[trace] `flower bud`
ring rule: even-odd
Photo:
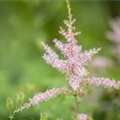
[[[18,94],[17,97],[17,104],[19,104],[23,103],[25,96],[23,92],[22,92]]]
[[[12,98],[7,98],[6,102],[6,106],[9,111],[13,110],[14,104]]]

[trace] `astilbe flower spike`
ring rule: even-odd
[[[65,73],[67,77],[67,79],[72,89],[75,91],[79,88],[82,83],[87,81],[88,84],[92,85],[108,87],[112,87],[116,89],[118,89],[120,86],[119,82],[116,82],[107,78],[102,78],[88,77],[90,76],[88,71],[87,71],[86,67],[92,59],[93,56],[98,53],[101,49],[102,48],[94,48],[89,50],[83,51],[82,46],[77,44],[77,41],[75,37],[77,35],[81,33],[79,32],[75,32],[75,28],[74,23],[75,23],[75,19],[72,18],[71,10],[69,2],[67,0],[68,6],[67,5],[68,11],[68,20],[65,20],[64,22],[67,27],[67,30],[66,30],[61,27],[59,33],[64,36],[67,41],[66,43],[62,43],[62,42],[56,39],[52,41],[54,42],[56,47],[59,49],[66,59],[64,60],[60,59],[58,54],[50,48],[47,44],[43,44],[45,50],[45,54],[43,56],[46,62],[59,70],[63,73]]]
[[[67,43],[63,43],[60,41],[56,39],[52,41],[54,42],[56,47],[61,51],[64,56],[65,56],[66,60],[61,60],[56,52],[52,50],[49,46],[43,43],[42,43],[44,47],[45,51],[45,55],[44,53],[43,57],[48,64],[52,64],[51,65],[67,75],[67,79],[69,83],[73,90],[75,90],[80,87],[79,86],[80,83],[83,78],[84,77],[88,75],[88,72],[86,68],[85,67],[91,60],[94,55],[97,54],[100,49],[101,48],[95,49],[95,48],[88,51],[84,51],[82,50],[82,46],[77,45],[77,41],[75,37],[77,35],[81,33],[79,32],[74,32],[75,28],[74,24],[75,20],[76,19],[72,19],[71,8],[70,9],[70,5],[68,2],[68,20],[65,20],[64,22],[68,29],[66,30],[64,30],[61,26],[59,33],[65,37],[67,41]]]
[[[118,89],[120,88],[120,82],[117,82],[108,78],[103,78],[93,76],[91,77],[89,72],[88,72],[86,67],[92,59],[94,55],[98,53],[101,49],[102,48],[94,48],[89,50],[83,51],[82,46],[77,44],[77,41],[75,37],[79,34],[81,33],[79,32],[75,32],[75,27],[74,25],[75,21],[72,17],[70,5],[68,0],[65,1],[67,1],[68,15],[68,20],[65,20],[64,22],[67,27],[67,30],[66,30],[61,27],[59,33],[64,36],[64,38],[68,41],[65,43],[63,43],[55,38],[53,41],[54,42],[56,47],[61,51],[65,58],[66,59],[60,59],[58,54],[54,51],[48,45],[44,43],[42,43],[45,50],[45,54],[43,56],[44,60],[49,64],[63,73],[66,74],[66,78],[69,83],[70,87],[71,86],[70,90],[69,88],[54,88],[43,93],[36,94],[33,98],[29,99],[29,102],[25,104],[18,109],[13,112],[15,113],[21,111],[21,110],[29,108],[31,106],[37,105],[41,102],[46,101],[58,95],[66,95],[75,93],[79,95],[83,95],[85,94],[85,90],[84,87],[88,85],[102,86],[106,88],[111,87]],[[87,116],[86,115],[82,115],[82,120],[87,120]]]

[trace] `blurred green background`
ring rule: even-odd
[[[64,76],[58,71],[45,63],[41,57],[44,52],[42,46],[40,46],[39,41],[44,41],[53,47],[52,38],[64,39],[58,34],[59,26],[63,25],[62,21],[67,18],[67,13],[66,4],[64,0],[60,1],[60,0],[54,1],[56,0],[23,0],[19,1],[15,0],[13,1],[0,1],[0,120],[7,120],[10,112],[6,107],[6,99],[10,97],[13,99],[15,108],[19,106],[17,103],[17,96],[22,92],[25,96],[25,102],[36,93],[55,87],[68,86]],[[74,16],[77,20],[76,24],[76,28],[82,32],[82,35],[78,36],[78,43],[83,45],[84,49],[89,49],[95,47],[102,47],[102,50],[99,55],[104,56],[110,59],[114,62],[114,66],[105,73],[94,72],[94,74],[112,78],[116,79],[120,79],[120,65],[118,61],[114,55],[110,51],[110,47],[114,44],[106,38],[106,32],[110,30],[109,21],[119,15],[120,9],[120,1],[102,1],[98,0],[94,1],[87,0],[83,1],[77,0],[72,0],[71,3],[72,8],[72,12]],[[97,103],[92,101],[96,95],[89,97],[89,101],[85,100],[79,107],[79,112],[87,112],[93,115],[94,120],[120,120],[120,98],[119,91],[112,91],[108,90],[100,89],[100,94],[102,94]],[[75,112],[73,108],[75,101],[73,97],[70,96],[66,97],[62,97],[56,98],[44,103],[41,103],[40,106],[34,107],[31,108],[15,115],[15,120],[39,120],[39,113],[47,113],[49,117],[49,120],[55,120],[58,118],[63,118],[66,120],[72,120],[72,116],[74,116]],[[99,90],[98,93],[94,93],[99,95]]]

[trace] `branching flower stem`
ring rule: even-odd
[[[78,101],[78,97],[84,97],[82,96],[86,95],[86,88],[89,84],[90,87],[91,85],[96,86],[102,86],[106,88],[110,88],[119,89],[120,87],[120,82],[113,79],[106,78],[100,77],[91,76],[87,69],[87,67],[91,61],[94,55],[95,55],[102,49],[100,48],[95,48],[88,50],[83,50],[82,46],[77,44],[77,41],[76,36],[81,33],[79,32],[75,32],[75,28],[74,24],[76,20],[72,17],[70,4],[68,0],[66,0],[67,4],[68,12],[68,20],[65,20],[64,23],[65,24],[67,28],[66,30],[61,27],[59,33],[66,39],[66,43],[62,43],[60,40],[54,39],[53,41],[55,45],[61,52],[64,56],[65,59],[60,59],[59,55],[53,50],[47,44],[43,43],[42,44],[44,48],[45,52],[43,56],[43,59],[49,64],[53,67],[57,69],[66,75],[66,79],[68,82],[71,89],[67,88],[55,88],[45,91],[47,92],[37,94],[30,99],[29,99],[28,103],[25,104],[18,109],[16,109],[13,113],[13,115],[18,112],[24,110],[22,109],[27,109],[32,106],[38,105],[40,103],[48,100],[59,95],[70,95],[70,94],[74,96],[76,101],[76,110],[78,110],[78,107],[80,103],[80,101]],[[80,120],[88,120],[88,118],[86,114],[80,114],[79,116]]]

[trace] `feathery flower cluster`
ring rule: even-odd
[[[110,23],[110,27],[112,28],[112,32],[108,32],[107,36],[111,41],[115,43],[115,46],[114,51],[116,54],[120,54],[120,17],[116,18],[115,20],[111,20]]]
[[[68,6],[68,20],[63,21],[68,28],[69,29],[65,30],[61,27],[59,33],[64,36],[67,40],[67,43],[63,43],[60,41],[56,39],[52,42],[54,42],[56,47],[62,52],[66,59],[67,60],[61,60],[56,52],[51,49],[48,45],[43,44],[44,48],[46,53],[43,56],[43,57],[48,64],[52,64],[51,65],[67,75],[67,79],[69,83],[73,90],[75,90],[80,87],[79,86],[80,83],[83,78],[84,77],[88,75],[88,72],[86,68],[85,67],[89,62],[95,54],[97,54],[100,49],[101,48],[95,49],[95,48],[88,51],[84,51],[82,50],[82,46],[78,46],[77,44],[77,40],[76,40],[75,36],[79,34],[81,32],[74,32],[75,28],[73,25],[75,21],[75,19],[72,19],[71,9],[69,3]]]
[[[72,19],[72,17],[70,5],[68,0],[65,1],[67,1],[68,15],[68,20],[65,20],[64,22],[68,29],[66,30],[64,30],[61,26],[59,33],[64,36],[67,41],[66,43],[62,43],[62,42],[56,39],[52,42],[54,42],[56,47],[61,51],[65,58],[66,59],[60,59],[58,54],[54,51],[47,45],[43,43],[44,49],[45,49],[45,53],[43,56],[46,62],[59,70],[63,73],[65,73],[67,77],[67,79],[72,89],[62,88],[56,88],[49,90],[44,93],[40,93],[34,96],[33,98],[29,99],[29,102],[22,106],[20,106],[22,107],[14,112],[18,112],[26,108],[28,108],[31,106],[37,105],[40,102],[46,101],[58,95],[64,95],[62,94],[68,95],[66,94],[77,93],[79,90],[79,94],[84,94],[83,86],[81,85],[91,85],[108,87],[112,87],[116,89],[119,89],[120,87],[120,82],[115,82],[115,80],[111,80],[108,78],[104,78],[90,77],[89,73],[86,68],[86,67],[92,59],[94,55],[98,53],[99,50],[100,52],[100,48],[95,49],[91,49],[87,51],[83,51],[82,46],[77,45],[77,41],[75,37],[77,35],[81,33],[73,31],[75,30],[74,22],[75,24],[75,19]],[[87,120],[87,115],[81,114],[80,116],[80,120]]]
[[[84,79],[87,79],[87,82],[90,84],[97,85],[95,86],[113,87],[117,89],[120,87],[120,85],[119,83],[114,81],[107,78],[100,78],[90,77],[89,79],[89,73],[86,68],[86,67],[91,60],[94,55],[98,53],[99,50],[100,52],[100,48],[95,49],[91,49],[87,51],[83,51],[82,48],[82,46],[77,45],[77,41],[75,37],[75,36],[79,34],[81,32],[77,32],[73,31],[75,30],[74,22],[75,24],[75,19],[72,19],[71,8],[70,9],[70,5],[68,2],[68,20],[65,20],[64,22],[68,29],[66,30],[64,30],[61,26],[59,33],[65,37],[67,41],[66,43],[62,43],[62,42],[56,39],[52,41],[55,43],[55,47],[57,47],[62,53],[66,59],[64,60],[60,59],[58,54],[49,47],[48,45],[44,44],[43,44],[45,51],[45,55],[44,53],[43,57],[47,63],[51,65],[55,68],[56,68],[67,75],[67,79],[72,89],[75,91],[79,88],[82,83],[85,82]]]

